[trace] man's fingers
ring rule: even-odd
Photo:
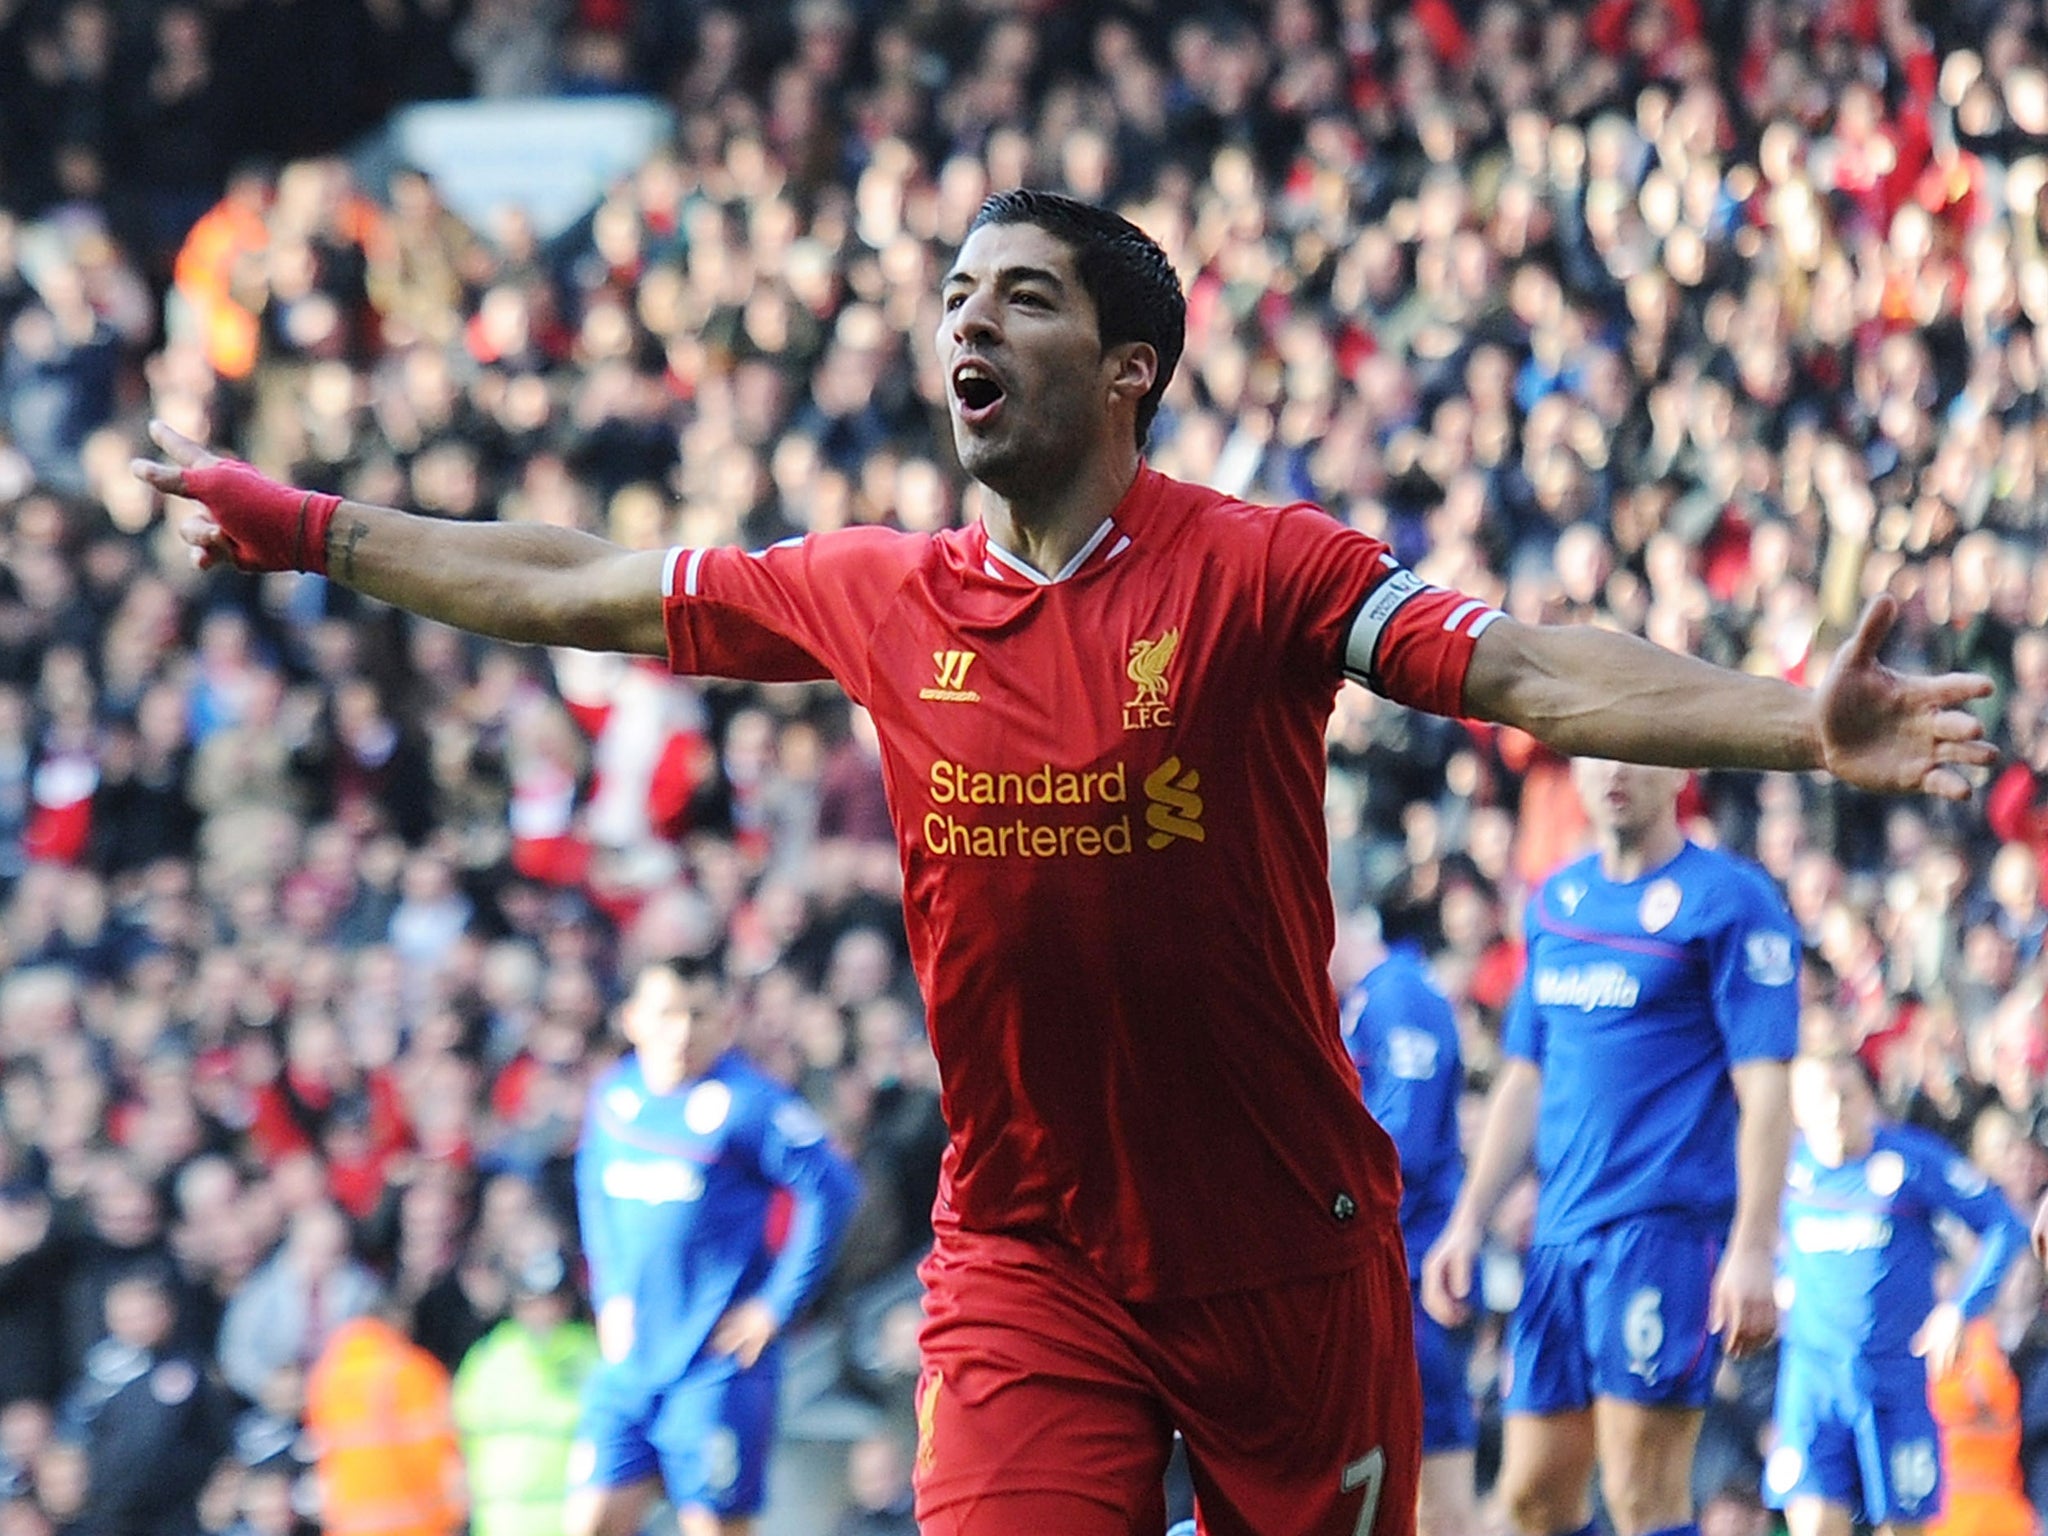
[[[199,465],[213,457],[202,445],[185,436],[160,419],[152,419],[147,427],[149,435],[159,448],[179,466],[190,467]]]
[[[1952,769],[1943,767],[1933,769],[1923,776],[1921,787],[1923,793],[1954,802],[1966,802],[1972,797],[1972,787],[1969,780]]]
[[[1929,724],[1937,740],[1957,742],[1980,740],[1985,735],[1982,721],[1972,712],[1956,707],[1953,702],[1941,706]],[[1975,682],[1981,682],[1985,685],[1983,691],[1989,691],[1989,679],[1966,679]]]
[[[1995,745],[1980,740],[1938,742],[1933,753],[1936,763],[1984,767],[1995,764],[2000,755]]]
[[[1907,680],[1907,702],[1916,709],[1954,712],[1974,725],[1976,734],[1982,734],[1982,723],[1974,716],[1958,711],[1957,706],[1988,696],[1995,690],[1993,680],[1980,674],[1960,672]]]
[[[181,468],[151,460],[137,459],[131,461],[131,472],[158,491],[168,495],[187,495]]]
[[[1852,665],[1875,665],[1882,647],[1890,632],[1898,611],[1897,602],[1888,594],[1880,593],[1868,603],[1846,648],[1848,662]]]

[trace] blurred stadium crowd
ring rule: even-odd
[[[0,0],[0,1534],[290,1530],[308,1376],[342,1317],[382,1315],[452,1371],[573,1228],[565,1178],[588,1074],[614,1049],[607,1015],[637,958],[722,950],[751,1051],[810,1095],[867,1173],[868,1199],[823,1311],[847,1328],[847,1382],[898,1409],[912,1369],[906,1265],[920,1250],[942,1142],[871,732],[833,690],[676,681],[651,664],[483,645],[299,576],[196,575],[127,465],[152,414],[295,482],[439,514],[577,525],[633,545],[747,543],[860,522],[929,529],[973,517],[930,353],[938,276],[986,192],[1027,181],[1122,205],[1174,255],[1191,293],[1189,348],[1152,438],[1158,468],[1261,500],[1308,498],[1390,542],[1417,570],[1531,618],[1616,624],[1734,666],[1814,676],[1867,593],[1901,598],[1900,662],[1987,671],[2003,766],[1971,807],[1889,803],[1794,777],[1703,776],[1688,802],[1696,834],[1754,854],[1782,884],[1807,939],[1812,1024],[1862,1043],[1895,1111],[1965,1147],[2028,1214],[2048,1182],[2048,903],[2048,195],[2048,14],[2018,0],[1594,0],[1217,0],[817,0],[723,8],[671,0]],[[1483,1088],[1517,966],[1520,895],[1582,832],[1562,763],[1524,737],[1414,715],[1347,688],[1330,729],[1333,878],[1343,911],[1369,906],[1436,956]],[[565,235],[544,241],[515,210],[470,228],[416,169],[367,185],[340,151],[407,100],[646,90],[677,111],[677,137]],[[2022,1387],[2036,1504],[2048,1489],[2048,1327],[2027,1265],[1998,1321]],[[1769,1367],[1730,1375],[1703,1454],[1704,1491],[1755,1479]],[[902,1531],[900,1470],[881,1461],[844,1529]],[[159,1409],[198,1415],[168,1439],[108,1427],[141,1380]],[[1514,1220],[1488,1270],[1496,1310],[1513,1301]]]

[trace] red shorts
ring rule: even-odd
[[[970,1536],[1035,1536],[1028,1510],[1063,1506],[1086,1513],[1063,1522],[1067,1530],[1157,1536],[1164,1524],[1162,1481],[1175,1429],[1185,1438],[1205,1536],[1406,1536],[1412,1532],[1420,1458],[1421,1405],[1405,1262],[1398,1233],[1389,1232],[1380,1250],[1352,1270],[1253,1290],[1180,1301],[1137,1303],[1118,1300],[1070,1256],[1012,1238],[948,1233],[923,1267],[927,1291],[918,1404],[917,1513],[926,1530]]]

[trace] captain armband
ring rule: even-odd
[[[1376,663],[1381,642],[1393,617],[1407,604],[1433,589],[1412,571],[1404,567],[1396,567],[1367,595],[1352,623],[1344,649],[1342,668],[1346,677],[1378,691]]]
[[[1454,711],[1471,648],[1482,633],[1505,614],[1492,604],[1428,583],[1405,567],[1394,566],[1365,598],[1352,622],[1343,650],[1343,675],[1385,695],[1392,690],[1405,701],[1440,712]],[[1401,647],[1390,656],[1387,652],[1389,636],[1398,626]],[[1389,677],[1390,664],[1399,676]]]

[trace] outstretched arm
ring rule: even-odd
[[[224,562],[250,569],[311,569],[382,601],[465,630],[511,641],[655,655],[666,653],[662,601],[663,552],[629,551],[575,530],[533,525],[459,523],[275,487],[227,461],[159,422],[150,431],[166,461],[136,461],[135,472],[162,493],[202,501],[177,527],[202,569]]]
[[[1961,706],[1992,691],[1990,680],[1967,673],[1924,677],[1901,675],[1880,664],[1878,654],[1898,612],[1894,600],[1873,599],[1816,690],[1714,666],[1624,634],[1588,627],[1523,625],[1506,619],[1489,625],[1474,646],[1463,699],[1470,715],[1519,727],[1566,754],[1685,767],[1728,767],[1799,771],[1824,769],[1863,789],[1967,798],[1970,784],[1960,768],[1989,764],[1996,756],[1976,718]]]

